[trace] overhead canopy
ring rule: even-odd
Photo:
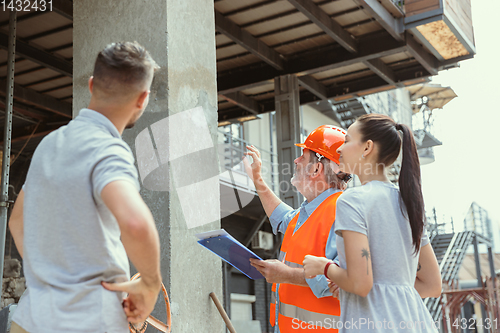
[[[292,73],[299,77],[301,104],[325,100],[335,102],[352,99],[369,94],[428,81],[429,77],[437,74],[439,70],[455,66],[457,62],[474,55],[439,61],[421,41],[405,28],[405,8],[390,0],[295,0],[281,1],[259,0],[214,0],[215,25],[214,29],[217,58],[217,82],[219,97],[219,124],[238,119],[243,120],[275,109],[274,77]],[[18,12],[17,28],[12,152],[16,154],[23,151],[21,157],[28,157],[44,135],[70,120],[72,115],[73,22],[73,2],[69,0],[52,0],[52,12]],[[4,96],[7,69],[8,11],[3,10],[0,14],[0,96]],[[0,97],[0,111],[5,109]],[[147,45],[147,35],[143,44]]]
[[[436,84],[419,84],[407,88],[411,95],[411,100],[416,101],[419,99],[426,97],[427,99],[426,104],[431,110],[435,109],[439,109],[443,108],[443,107],[457,96],[453,89],[450,87],[444,87],[440,85]]]
[[[422,148],[428,148],[440,145],[442,145],[442,142],[436,138],[433,134],[426,130],[419,129],[414,131],[415,137],[416,135],[419,139],[420,140],[416,140],[417,146],[419,149]]]

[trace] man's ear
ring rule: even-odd
[[[92,75],[89,79],[88,83],[88,87],[91,94],[93,93],[93,77]]]
[[[311,178],[315,178],[319,176],[322,172],[324,169],[323,163],[319,162],[315,163],[314,162],[312,173],[310,175]]]
[[[145,103],[147,103],[149,94],[150,94],[150,90],[148,90],[142,92],[137,99],[136,105],[139,109],[143,109],[145,107]]]

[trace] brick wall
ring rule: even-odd
[[[18,303],[21,296],[24,292],[26,288],[25,282],[25,278],[21,276],[21,264],[18,259],[5,258],[4,267],[2,293],[2,300],[0,305],[0,309],[10,304],[14,303]]]
[[[267,283],[265,279],[260,279],[258,280],[254,280],[254,289],[256,298],[256,302],[254,304],[254,319],[260,321],[261,327],[263,333],[268,333],[273,332],[273,330],[269,323],[269,305],[271,294],[271,284]]]

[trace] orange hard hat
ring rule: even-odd
[[[322,125],[311,132],[303,144],[294,144],[299,147],[308,149],[322,155],[330,160],[334,161],[335,163],[339,164],[339,154],[337,153],[337,149],[344,144],[346,132],[344,129],[335,126],[329,125]]]

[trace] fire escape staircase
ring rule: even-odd
[[[440,269],[443,284],[447,284],[451,286],[458,276],[459,271],[464,259],[468,247],[474,242],[475,232],[471,231],[463,231],[463,232],[444,234],[438,234],[431,239],[431,243],[435,253]],[[442,313],[441,297],[437,298],[425,298],[424,303],[429,310],[431,315],[435,321],[439,320]]]

